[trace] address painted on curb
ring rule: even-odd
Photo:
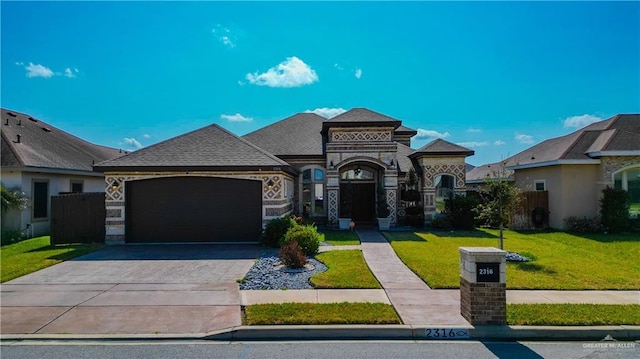
[[[427,339],[469,339],[469,332],[467,328],[426,328],[425,331],[425,335]]]

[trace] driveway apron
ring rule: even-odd
[[[453,325],[468,326],[469,324],[460,314],[460,308],[459,291],[441,291],[433,290],[429,287],[400,260],[391,246],[384,236],[376,230],[365,229],[356,231],[360,238],[362,251],[367,264],[386,292],[392,304],[405,324],[418,325]]]
[[[241,325],[240,305],[241,301],[237,280],[243,277],[260,255],[261,249],[258,245],[184,244],[162,245],[135,245],[113,246],[30,274],[2,284],[0,288],[1,308],[0,333],[6,334],[166,334],[203,333]]]

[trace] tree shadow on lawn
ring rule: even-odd
[[[538,264],[529,262],[509,262],[516,266],[519,269],[526,272],[538,272],[546,274],[555,274],[558,272],[554,270]]]
[[[495,239],[499,237],[493,234],[482,231],[474,230],[476,231],[434,231],[428,232],[435,236],[441,238],[472,238],[491,239]]]
[[[416,234],[421,232],[392,232],[388,234],[382,233],[389,242],[427,242],[429,241],[425,238],[419,236]]]
[[[587,239],[603,243],[626,242],[636,242],[640,243],[640,233],[617,233],[613,234],[597,233],[585,233],[565,232],[568,234]]]

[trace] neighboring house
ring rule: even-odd
[[[568,217],[589,218],[597,216],[599,212],[599,202],[604,188],[609,187],[619,188],[628,191],[631,198],[631,215],[637,217],[640,210],[640,114],[621,114],[600,122],[596,122],[570,134],[544,141],[505,160],[507,168],[513,170],[515,183],[522,191],[548,191],[549,227],[561,229],[565,228],[565,221]]]
[[[477,191],[481,190],[487,179],[487,177],[496,178],[500,176],[504,177],[509,182],[513,182],[513,170],[505,168],[502,162],[495,163],[487,164],[468,169],[466,176],[466,185],[468,191]]]
[[[3,186],[9,189],[19,189],[30,199],[28,208],[22,211],[8,211],[2,214],[2,230],[28,230],[28,234],[34,236],[48,234],[50,227],[51,207],[51,196],[64,192],[104,192],[104,175],[93,171],[94,164],[123,155],[122,151],[92,144],[58,129],[31,116],[14,111],[1,109],[1,181]]]
[[[437,211],[436,204],[440,197],[465,191],[465,158],[474,154],[472,150],[438,139],[417,150],[410,149],[410,139],[418,132],[402,125],[401,121],[364,108],[355,108],[328,120],[313,113],[299,113],[241,137],[236,136],[217,125],[211,125],[94,166],[95,170],[106,174],[106,243],[178,241],[256,241],[263,226],[270,219],[293,214],[303,215],[318,223],[337,225],[339,218],[353,219],[356,223],[376,223],[376,193],[380,188],[384,191],[393,225],[404,215],[405,204],[399,196],[405,188],[409,169],[414,168],[420,177],[419,187],[427,218]]]

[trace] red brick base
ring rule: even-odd
[[[471,325],[498,324],[496,325],[506,324],[506,284],[502,283],[471,283],[460,277],[460,292],[461,314]]]

